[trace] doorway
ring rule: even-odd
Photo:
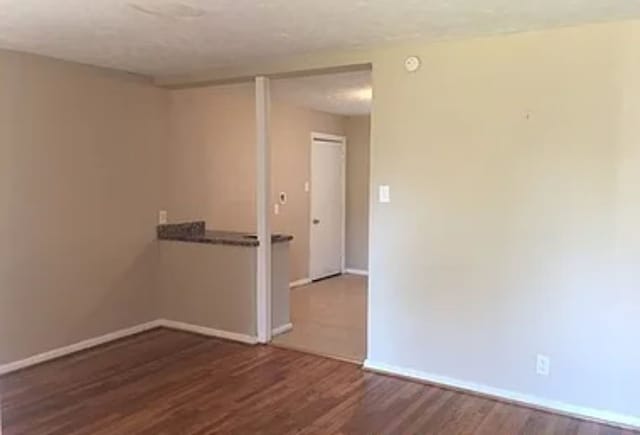
[[[345,232],[345,202],[346,198],[345,183],[346,159],[346,138],[342,136],[331,135],[319,133],[312,133],[311,138],[311,214],[309,260],[310,279],[314,281],[341,274],[344,270]]]
[[[290,234],[294,237],[290,245],[290,292],[289,323],[282,328],[275,324],[271,344],[349,361],[361,364],[366,356],[367,330],[368,247],[370,116],[372,98],[370,69],[348,72],[289,76],[271,80],[270,136],[271,140],[271,218],[273,232]],[[273,299],[274,311],[279,303]]]

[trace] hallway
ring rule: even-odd
[[[353,275],[343,275],[291,289],[291,315],[293,330],[274,338],[272,345],[300,350],[355,362],[362,363],[366,357],[367,277]]]

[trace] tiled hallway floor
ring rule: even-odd
[[[273,345],[286,347],[362,363],[366,355],[366,343],[367,277],[352,275],[343,275],[295,288],[291,290],[291,316],[294,330],[274,338]]]

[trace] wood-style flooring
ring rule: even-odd
[[[628,435],[632,432],[533,410],[474,396],[363,371],[357,365],[269,346],[250,346],[164,329],[158,329],[146,333],[2,377],[0,383],[4,435],[75,434],[326,434],[442,434],[497,435],[536,434],[547,435]]]
[[[294,328],[289,332],[274,338],[273,344],[284,347],[343,359],[363,363],[366,353],[367,277],[352,275],[343,275],[295,288],[291,290],[291,320]]]

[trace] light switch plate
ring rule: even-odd
[[[280,211],[280,204],[276,203],[275,205],[274,203],[274,213],[275,215],[279,215]]]
[[[304,184],[304,190],[305,192],[309,192],[310,190],[310,185],[309,181],[306,181]]]
[[[160,210],[158,214],[158,224],[161,225],[167,224],[168,220],[168,214],[166,210]]]
[[[390,201],[390,186],[386,185],[380,185],[379,188],[379,202],[382,203],[389,203]]]

